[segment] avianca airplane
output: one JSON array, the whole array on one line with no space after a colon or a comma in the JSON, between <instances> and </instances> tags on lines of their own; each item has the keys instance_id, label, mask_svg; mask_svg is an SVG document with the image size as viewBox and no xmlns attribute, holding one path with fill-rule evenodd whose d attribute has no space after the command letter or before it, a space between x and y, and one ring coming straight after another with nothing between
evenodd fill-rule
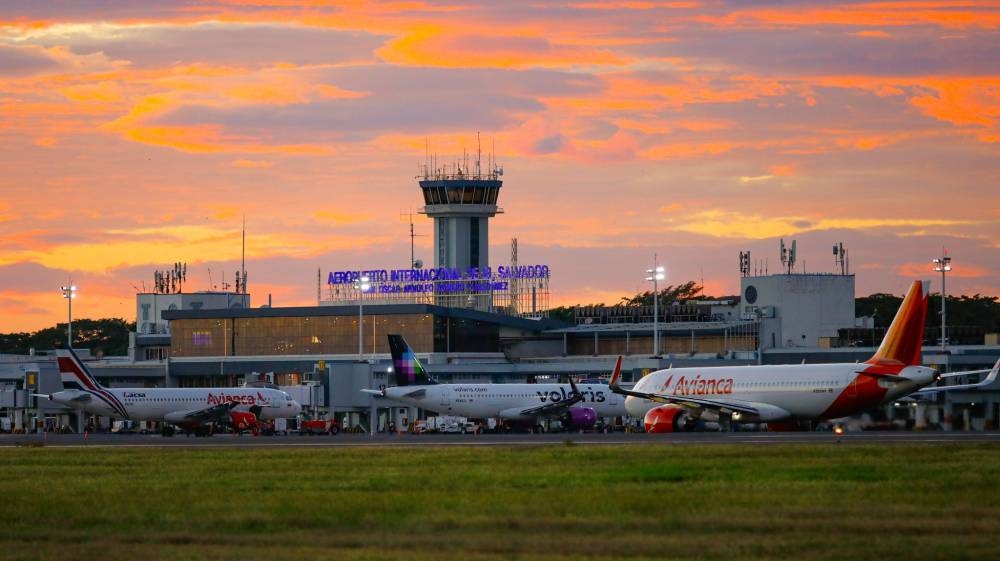
<instances>
[{"instance_id":1,"label":"avianca airplane","mask_svg":"<svg viewBox=\"0 0 1000 561\"><path fill-rule=\"evenodd\" d=\"M609 384L611 391L626 396L625 406L631 416L643 418L647 432L670 432L687 429L698 419L730 416L732 420L769 423L770 427L793 428L801 421L831 419L852 415L915 392L942 378L935 369L921 366L921 351L928 300L929 281L914 281L876 353L864 363L767 366L745 366L698 368L671 368L653 372L640 379L631 390L620 387L620 362ZM1000 365L999 361L988 377L978 384L926 388L931 391L975 388L993 383Z\"/></svg>"},{"instance_id":2,"label":"avianca airplane","mask_svg":"<svg viewBox=\"0 0 1000 561\"><path fill-rule=\"evenodd\" d=\"M596 384L577 385L572 381L568 384L441 384L430 377L401 335L387 335L393 359L393 368L397 385L379 390L362 390L442 414L462 416L475 419L497 418L510 421L527 422L538 425L538 420L544 418L561 420L564 427L575 429L593 427L598 418L624 416L626 412L621 398L608 390L607 386Z\"/></svg>"},{"instance_id":3,"label":"avianca airplane","mask_svg":"<svg viewBox=\"0 0 1000 561\"><path fill-rule=\"evenodd\" d=\"M136 388L130 389L108 388L101 386L72 350L57 350L57 359L64 390L51 394L36 394L49 400L94 414L121 419L159 421L176 425L199 436L209 434L211 423L230 424L235 427L246 428L254 427L258 418L265 420L295 417L301 410L301 405L286 392L270 388ZM163 436L173 436L174 428L168 424L163 427Z\"/></svg>"}]
</instances>

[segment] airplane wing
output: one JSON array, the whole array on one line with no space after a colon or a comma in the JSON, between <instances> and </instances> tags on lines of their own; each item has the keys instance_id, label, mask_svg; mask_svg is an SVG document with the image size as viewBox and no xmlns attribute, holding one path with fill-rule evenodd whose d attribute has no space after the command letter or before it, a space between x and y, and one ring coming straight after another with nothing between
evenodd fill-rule
<instances>
[{"instance_id":1,"label":"airplane wing","mask_svg":"<svg viewBox=\"0 0 1000 561\"><path fill-rule=\"evenodd\" d=\"M562 415L568 408L583 400L583 396L579 391L574 381L570 379L571 390L570 396L565 399L558 401L545 403L541 405L526 408L519 411L520 416L528 417L533 416L540 417L554 417Z\"/></svg>"},{"instance_id":2,"label":"airplane wing","mask_svg":"<svg viewBox=\"0 0 1000 561\"><path fill-rule=\"evenodd\" d=\"M172 412L165 415L165 420L174 423L188 423L229 422L229 414L234 408L240 404L234 401L230 401L202 409Z\"/></svg>"},{"instance_id":3,"label":"airplane wing","mask_svg":"<svg viewBox=\"0 0 1000 561\"><path fill-rule=\"evenodd\" d=\"M981 370L958 372L940 375L941 379L978 374L988 372L988 375L978 383L953 385L947 386L932 386L926 387L911 393L910 395L923 395L945 391L967 390L983 388L994 383L1000 373L1000 360L999 358L991 370Z\"/></svg>"}]
</instances>

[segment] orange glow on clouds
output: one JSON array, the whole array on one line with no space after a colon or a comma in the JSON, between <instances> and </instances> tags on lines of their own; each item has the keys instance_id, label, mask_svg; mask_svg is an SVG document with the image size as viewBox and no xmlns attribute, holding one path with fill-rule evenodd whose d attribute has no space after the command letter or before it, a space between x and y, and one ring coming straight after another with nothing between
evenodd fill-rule
<instances>
[{"instance_id":1,"label":"orange glow on clouds","mask_svg":"<svg viewBox=\"0 0 1000 561\"><path fill-rule=\"evenodd\" d=\"M942 227L961 225L968 222L936 219L868 218L822 218L790 217L768 217L757 215L750 215L729 211L711 210L692 214L682 218L675 218L674 229L716 237L726 237L748 239L765 239L800 234L813 230L824 230L847 229L866 230L895 227L909 229L937 226Z\"/></svg>"},{"instance_id":2,"label":"orange glow on clouds","mask_svg":"<svg viewBox=\"0 0 1000 561\"><path fill-rule=\"evenodd\" d=\"M456 68L484 67L501 68L562 67L578 64L592 66L618 66L626 64L627 60L608 51L567 45L554 44L541 34L523 34L516 32L505 35L491 35L486 28L475 34L464 29L460 32L444 29L435 25L416 26L405 36L390 42L377 53L388 62L399 64Z\"/></svg>"},{"instance_id":3,"label":"orange glow on clouds","mask_svg":"<svg viewBox=\"0 0 1000 561\"><path fill-rule=\"evenodd\" d=\"M309 155L329 154L331 150L328 146L303 144L295 145L275 145L265 144L254 138L227 134L222 127L214 125L184 126L156 126L144 124L151 118L161 115L177 105L176 101L164 96L151 96L144 99L132 108L129 114L109 123L106 129L119 132L127 139L145 144L168 147L187 152L204 153L243 153L256 154L275 153Z\"/></svg>"},{"instance_id":4,"label":"orange glow on clouds","mask_svg":"<svg viewBox=\"0 0 1000 561\"><path fill-rule=\"evenodd\" d=\"M1000 26L1000 13L991 10L996 4L986 1L970 1L957 4L945 1L905 2L875 2L841 6L816 8L793 5L786 9L770 9L752 8L732 12L722 17L704 17L700 19L724 27L762 26L767 27L804 27L825 25L891 27L922 25L934 25L949 29L962 29L971 28L994 29Z\"/></svg>"},{"instance_id":5,"label":"orange glow on clouds","mask_svg":"<svg viewBox=\"0 0 1000 561\"><path fill-rule=\"evenodd\" d=\"M918 255L943 243L956 247L956 290L1000 293L1000 195L990 187L1000 180L1000 72L995 64L1000 13L993 2L747 3L576 0L559 4L230 0L196 4L110 4L87 11L42 3L9 3L0 23L0 242L0 331L62 322L66 311L50 289L72 277L88 287L80 303L82 315L132 317L135 277L179 260L199 269L232 270L240 254L242 216L248 219L247 255L253 293L273 292L279 305L310 304L315 300L314 270L404 263L409 260L408 224L399 214L423 205L414 180L428 156L442 166L477 152L476 131L505 169L501 214L491 221L492 265L506 260L508 238L519 237L526 258L554 266L557 303L614 302L634 289L633 283L576 273L558 277L599 251L602 266L622 270L654 253L677 255L671 274L678 284L704 275L709 292L721 294L738 282L730 267L738 250L776 246L775 237L800 236L800 249L842 241L850 246L860 291L902 292L911 275L928 276ZM432 221L415 216L417 258L433 262Z\"/></svg>"}]
</instances>

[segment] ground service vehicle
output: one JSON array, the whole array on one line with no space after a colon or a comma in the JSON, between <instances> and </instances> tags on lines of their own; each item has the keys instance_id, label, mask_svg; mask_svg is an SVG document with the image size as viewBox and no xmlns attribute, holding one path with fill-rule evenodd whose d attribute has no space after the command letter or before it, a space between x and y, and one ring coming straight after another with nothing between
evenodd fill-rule
<instances>
[{"instance_id":1,"label":"ground service vehicle","mask_svg":"<svg viewBox=\"0 0 1000 561\"><path fill-rule=\"evenodd\" d=\"M324 419L318 419L314 420L304 420L299 423L300 434L316 435L321 434L335 435L339 433L340 429L339 425L336 420Z\"/></svg>"}]
</instances>

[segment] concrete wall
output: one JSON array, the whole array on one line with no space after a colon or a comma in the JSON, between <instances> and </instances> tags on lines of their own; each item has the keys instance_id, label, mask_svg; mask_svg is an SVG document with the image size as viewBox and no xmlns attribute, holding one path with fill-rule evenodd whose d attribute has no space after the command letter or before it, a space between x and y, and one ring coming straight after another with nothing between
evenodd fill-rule
<instances>
[{"instance_id":1,"label":"concrete wall","mask_svg":"<svg viewBox=\"0 0 1000 561\"><path fill-rule=\"evenodd\" d=\"M773 316L780 324L773 337L777 347L819 347L821 337L838 337L838 329L854 327L855 321L854 311L855 281L854 275L821 275L794 274L753 277L742 277L743 314L758 314L766 319ZM763 348L771 347L771 336L763 338Z\"/></svg>"}]
</instances>

